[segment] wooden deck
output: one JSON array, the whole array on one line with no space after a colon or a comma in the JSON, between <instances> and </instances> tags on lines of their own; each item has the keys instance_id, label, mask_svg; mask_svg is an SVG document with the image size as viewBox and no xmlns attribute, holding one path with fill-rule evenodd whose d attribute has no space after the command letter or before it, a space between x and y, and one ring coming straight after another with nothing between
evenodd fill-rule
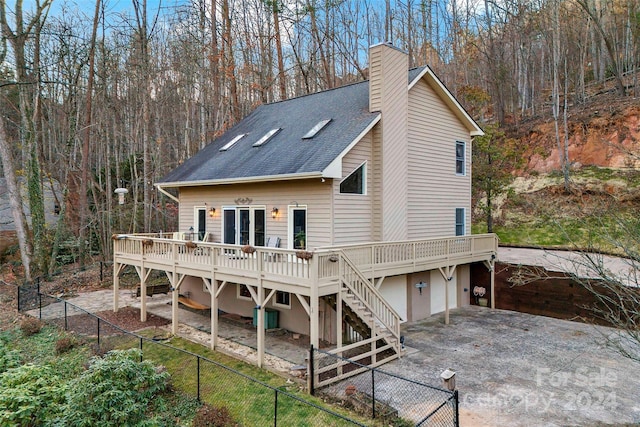
<instances>
[{"instance_id":1,"label":"wooden deck","mask_svg":"<svg viewBox=\"0 0 640 427\"><path fill-rule=\"evenodd\" d=\"M317 347L319 342L319 300L323 297L333 298L337 317L343 319L343 307L360 318L359 325L365 328L367 337L355 343L342 345L342 330L337 331L337 348L331 352L341 356L347 351L357 348L369 348L362 353L373 367L400 356L400 316L378 290L375 285L377 278L437 269L449 280L456 266L476 262L485 262L492 271L499 241L494 234L459 236L436 239L390 242L376 242L353 245L318 248L310 252L264 247L245 247L215 243L174 240L172 232L167 234L114 235L114 310L118 309L119 274L126 265L133 265L141 278L141 289L146 289L146 281L151 270L164 271L169 279L172 298L172 331L177 334L179 290L184 278L189 276L202 278L211 298L211 311L217 313L219 293L229 283L245 284L259 310L257 330L258 365L262 365L264 354L264 308L277 291L284 291L295 295L308 316L311 344ZM217 331L217 316L211 316L212 348L216 347ZM146 292L141 292L141 320L146 318ZM327 372L336 370L340 379L349 374L344 373L339 363L335 367L327 366ZM448 303L445 302L445 318L448 323ZM343 322L337 322L337 327L342 328Z\"/></svg>"},{"instance_id":2,"label":"wooden deck","mask_svg":"<svg viewBox=\"0 0 640 427\"><path fill-rule=\"evenodd\" d=\"M254 253L244 253L241 246L168 239L163 236L130 234L114 236L114 263L128 265L210 279L213 275L218 280L257 286L259 282L263 287L309 296L313 293L321 296L335 293L339 290L341 271L340 259L347 258L368 279L435 269L475 262L488 261L494 258L497 251L497 237L493 234L473 235L414 241L364 243L355 245L327 247L314 250L310 259L301 258L297 251L276 248L256 247Z\"/></svg>"}]
</instances>

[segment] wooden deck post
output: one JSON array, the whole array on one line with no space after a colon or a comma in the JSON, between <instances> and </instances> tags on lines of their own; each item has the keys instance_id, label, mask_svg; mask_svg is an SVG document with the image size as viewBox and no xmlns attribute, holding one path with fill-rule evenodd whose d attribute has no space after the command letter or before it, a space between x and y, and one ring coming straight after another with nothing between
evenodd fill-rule
<instances>
[{"instance_id":1,"label":"wooden deck post","mask_svg":"<svg viewBox=\"0 0 640 427\"><path fill-rule=\"evenodd\" d=\"M210 305L211 309L211 343L210 347L214 351L217 345L218 333L218 301L217 297L218 289L218 283L214 275L211 281L210 290L211 301Z\"/></svg>"},{"instance_id":2,"label":"wooden deck post","mask_svg":"<svg viewBox=\"0 0 640 427\"><path fill-rule=\"evenodd\" d=\"M113 285L114 289L113 302L113 312L117 312L119 308L119 281L120 265L114 260L113 267Z\"/></svg>"},{"instance_id":3,"label":"wooden deck post","mask_svg":"<svg viewBox=\"0 0 640 427\"><path fill-rule=\"evenodd\" d=\"M445 325L448 325L450 323L449 306L449 285L453 278L453 275L456 269L457 265L452 266L448 266L444 267L444 269L440 266L439 270L445 281L444 286L445 284Z\"/></svg>"},{"instance_id":4,"label":"wooden deck post","mask_svg":"<svg viewBox=\"0 0 640 427\"><path fill-rule=\"evenodd\" d=\"M257 324L257 347L258 367L262 367L264 362L265 340L265 330L264 319L265 315L264 298L264 289L260 280L258 288L258 297Z\"/></svg>"},{"instance_id":5,"label":"wooden deck post","mask_svg":"<svg viewBox=\"0 0 640 427\"><path fill-rule=\"evenodd\" d=\"M141 266L138 271L139 271L140 281L140 299L141 297L140 318L141 322L146 322L147 318L147 306L146 308L147 303L146 280L147 275L145 267Z\"/></svg>"},{"instance_id":6,"label":"wooden deck post","mask_svg":"<svg viewBox=\"0 0 640 427\"><path fill-rule=\"evenodd\" d=\"M493 309L497 308L495 306L495 261L492 259L489 263L491 267L490 270L490 279L491 299L491 308Z\"/></svg>"},{"instance_id":7,"label":"wooden deck post","mask_svg":"<svg viewBox=\"0 0 640 427\"><path fill-rule=\"evenodd\" d=\"M172 299L172 323L171 330L173 335L177 335L178 331L179 317L179 287L177 283L172 283L172 287L173 289L171 293ZM174 281L176 277L174 274Z\"/></svg>"},{"instance_id":8,"label":"wooden deck post","mask_svg":"<svg viewBox=\"0 0 640 427\"><path fill-rule=\"evenodd\" d=\"M309 260L310 264L311 280L312 278L310 293L310 308L309 312L310 322L310 344L314 346L314 348L319 348L319 310L318 273L318 268L317 255Z\"/></svg>"}]
</instances>

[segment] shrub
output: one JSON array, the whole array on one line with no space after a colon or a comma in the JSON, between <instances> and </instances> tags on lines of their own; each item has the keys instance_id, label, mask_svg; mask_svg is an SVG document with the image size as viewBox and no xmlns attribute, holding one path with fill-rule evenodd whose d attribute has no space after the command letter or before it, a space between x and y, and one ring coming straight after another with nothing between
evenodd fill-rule
<instances>
[{"instance_id":1,"label":"shrub","mask_svg":"<svg viewBox=\"0 0 640 427\"><path fill-rule=\"evenodd\" d=\"M64 354L72 349L77 346L77 342L75 338L71 337L64 337L56 340L55 350L57 355Z\"/></svg>"},{"instance_id":2,"label":"shrub","mask_svg":"<svg viewBox=\"0 0 640 427\"><path fill-rule=\"evenodd\" d=\"M94 357L86 371L79 377L71 381L69 385L66 404L62 409L63 417L56 423L66 426L90 426L97 425L104 426L143 425L149 424L153 421L145 418L147 408L155 395L166 389L169 375L167 372L158 372L150 361L139 362L141 352L137 349L130 350L109 352L104 358Z\"/></svg>"},{"instance_id":3,"label":"shrub","mask_svg":"<svg viewBox=\"0 0 640 427\"><path fill-rule=\"evenodd\" d=\"M0 425L14 425L21 426L42 425L59 406L64 401L65 387L60 378L47 366L27 364L6 371L0 375Z\"/></svg>"},{"instance_id":4,"label":"shrub","mask_svg":"<svg viewBox=\"0 0 640 427\"><path fill-rule=\"evenodd\" d=\"M20 328L24 336L28 337L39 333L42 328L42 323L37 319L29 317L21 322Z\"/></svg>"},{"instance_id":5,"label":"shrub","mask_svg":"<svg viewBox=\"0 0 640 427\"><path fill-rule=\"evenodd\" d=\"M224 427L237 426L226 407L212 406L204 404L197 412L192 424L193 427Z\"/></svg>"},{"instance_id":6,"label":"shrub","mask_svg":"<svg viewBox=\"0 0 640 427\"><path fill-rule=\"evenodd\" d=\"M0 374L6 371L11 368L19 367L21 363L20 353L14 350L10 350L6 347L5 347L4 343L0 338Z\"/></svg>"}]
</instances>

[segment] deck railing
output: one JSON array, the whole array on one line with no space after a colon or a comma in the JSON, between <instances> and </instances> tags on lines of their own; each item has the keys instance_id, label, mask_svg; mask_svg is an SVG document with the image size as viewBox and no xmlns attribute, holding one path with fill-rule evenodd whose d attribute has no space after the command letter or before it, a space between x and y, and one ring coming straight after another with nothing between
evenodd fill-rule
<instances>
[{"instance_id":1,"label":"deck railing","mask_svg":"<svg viewBox=\"0 0 640 427\"><path fill-rule=\"evenodd\" d=\"M495 234L471 235L417 240L386 242L375 242L327 247L319 249L330 253L324 256L329 259L331 251L343 251L358 269L363 272L377 271L392 267L407 267L416 266L426 262L441 260L452 264L458 259L466 257L488 257L492 254L497 254L498 239ZM320 263L319 278L337 276L337 267L324 263Z\"/></svg>"},{"instance_id":2,"label":"deck railing","mask_svg":"<svg viewBox=\"0 0 640 427\"><path fill-rule=\"evenodd\" d=\"M276 248L257 247L249 248L236 245L155 238L148 234L143 236L136 235L118 235L114 237L114 258L117 262L138 261L153 262L192 268L195 270L210 271L214 269L225 272L240 271L256 277L261 274L270 275L297 281L308 282L311 276L311 268L312 260L302 258L297 255L296 251Z\"/></svg>"},{"instance_id":3,"label":"deck railing","mask_svg":"<svg viewBox=\"0 0 640 427\"><path fill-rule=\"evenodd\" d=\"M344 253L357 269L368 277L375 277L375 272L393 268L417 269L428 262L439 262L450 265L461 259L468 258L488 258L497 251L498 243L496 235L488 234L392 242L376 242L320 248L314 250L310 260L300 256L299 251L277 248L255 247L253 253L248 253L240 246L215 243L167 239L173 233L114 235L114 258L116 262L141 261L153 262L190 268L203 271L210 271L214 269L230 273L236 272L255 277L262 275L281 279L285 282L309 287L316 278L319 285L338 282L339 278L339 254Z\"/></svg>"}]
</instances>

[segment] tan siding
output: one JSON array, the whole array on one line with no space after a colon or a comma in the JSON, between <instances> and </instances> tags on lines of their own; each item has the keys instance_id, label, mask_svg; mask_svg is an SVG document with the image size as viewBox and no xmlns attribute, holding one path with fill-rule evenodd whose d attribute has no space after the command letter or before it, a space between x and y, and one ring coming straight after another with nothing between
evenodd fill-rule
<instances>
[{"instance_id":1,"label":"tan siding","mask_svg":"<svg viewBox=\"0 0 640 427\"><path fill-rule=\"evenodd\" d=\"M215 207L216 211L213 219L207 216L207 231L213 233L213 241L222 241L222 206L237 206L235 200L239 198L251 198L251 203L243 206L264 206L266 210L266 236L277 236L281 238L281 247L286 249L288 242L288 206L297 202L300 206L307 205L307 246L310 248L331 245L331 179L324 183L314 180L283 181L268 183L243 184L181 188L180 193L180 210L179 231L188 231L189 227L194 225L193 207L205 204ZM271 211L274 206L280 210L276 219L271 218Z\"/></svg>"},{"instance_id":2,"label":"tan siding","mask_svg":"<svg viewBox=\"0 0 640 427\"><path fill-rule=\"evenodd\" d=\"M426 238L453 235L455 231L455 208L466 208L466 232L470 234L471 154L471 146L469 133L452 112L430 87L426 82L420 81L409 92L408 173L409 194L408 229L411 238ZM466 141L466 176L458 176L455 172L455 141Z\"/></svg>"},{"instance_id":3,"label":"tan siding","mask_svg":"<svg viewBox=\"0 0 640 427\"><path fill-rule=\"evenodd\" d=\"M340 194L340 180L334 180L333 190L334 206L334 244L345 244L373 241L372 226L372 173L371 169L373 165L372 158L372 133L370 132L343 157L342 164L342 177L345 178L366 161L366 195L348 194Z\"/></svg>"},{"instance_id":4,"label":"tan siding","mask_svg":"<svg viewBox=\"0 0 640 427\"><path fill-rule=\"evenodd\" d=\"M372 190L372 236L374 241L378 241L382 240L382 193L383 189L382 180L382 170L383 166L382 151L382 130L380 126L376 126L372 131L372 155L373 163L371 168Z\"/></svg>"},{"instance_id":5,"label":"tan siding","mask_svg":"<svg viewBox=\"0 0 640 427\"><path fill-rule=\"evenodd\" d=\"M378 48L371 48L369 52L370 86L369 97L370 112L379 111L382 109L381 100L382 92L381 94L382 74L380 71L382 65L381 61L382 55L382 50Z\"/></svg>"},{"instance_id":6,"label":"tan siding","mask_svg":"<svg viewBox=\"0 0 640 427\"><path fill-rule=\"evenodd\" d=\"M382 110L382 156L384 160L382 177L383 181L382 206L382 240L403 240L408 238L407 227L407 146L406 142L407 134L407 121L408 93L407 89L408 69L407 55L397 50L383 45L383 63Z\"/></svg>"}]
</instances>

